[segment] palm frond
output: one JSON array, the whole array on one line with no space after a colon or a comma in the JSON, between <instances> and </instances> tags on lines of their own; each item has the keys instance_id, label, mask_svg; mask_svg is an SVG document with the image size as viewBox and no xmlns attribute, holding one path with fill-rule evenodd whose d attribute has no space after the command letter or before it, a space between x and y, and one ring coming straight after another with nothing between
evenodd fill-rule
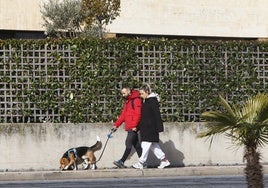
<instances>
[{"instance_id":1,"label":"palm frond","mask_svg":"<svg viewBox=\"0 0 268 188\"><path fill-rule=\"evenodd\" d=\"M251 98L250 98L240 105L232 105L227 102L221 95L220 98L220 102L221 106L225 108L225 112L215 111L210 111L202 113L201 117L206 120L206 130L198 134L198 137L208 137L212 138L214 135L223 134L228 137L230 137L235 144L240 145L248 145L253 144L261 146L268 142L268 124L268 95L264 94L259 94Z\"/></svg>"},{"instance_id":2,"label":"palm frond","mask_svg":"<svg viewBox=\"0 0 268 188\"><path fill-rule=\"evenodd\" d=\"M201 118L204 118L206 121L211 122L224 122L224 124L233 124L234 121L236 121L235 117L230 117L229 114L227 114L217 111L207 111L209 112L205 112L201 114Z\"/></svg>"},{"instance_id":3,"label":"palm frond","mask_svg":"<svg viewBox=\"0 0 268 188\"><path fill-rule=\"evenodd\" d=\"M235 117L236 115L234 110L230 104L220 95L219 94L220 102L219 103L226 109L228 114L232 117Z\"/></svg>"},{"instance_id":4,"label":"palm frond","mask_svg":"<svg viewBox=\"0 0 268 188\"><path fill-rule=\"evenodd\" d=\"M197 137L205 137L221 134L229 130L230 128L230 126L226 126L226 124L219 122L211 122L206 124L207 129L204 131L198 134Z\"/></svg>"},{"instance_id":5,"label":"palm frond","mask_svg":"<svg viewBox=\"0 0 268 188\"><path fill-rule=\"evenodd\" d=\"M255 109L258 109L257 112L256 116L257 114L256 120L258 120L260 122L266 122L264 121L268 120L268 95L264 94L259 94L258 96L257 94L255 101L258 101L259 107L257 106L255 106Z\"/></svg>"},{"instance_id":6,"label":"palm frond","mask_svg":"<svg viewBox=\"0 0 268 188\"><path fill-rule=\"evenodd\" d=\"M236 114L233 109L221 95L220 97L220 104L225 108L227 112L225 113L218 111L208 111L201 114L201 118L205 119L207 121L206 128L207 126L207 130L199 134L198 133L198 137L205 137L210 136L216 134L220 134L225 132L230 129L233 129L233 126L235 126L237 121Z\"/></svg>"}]
</instances>

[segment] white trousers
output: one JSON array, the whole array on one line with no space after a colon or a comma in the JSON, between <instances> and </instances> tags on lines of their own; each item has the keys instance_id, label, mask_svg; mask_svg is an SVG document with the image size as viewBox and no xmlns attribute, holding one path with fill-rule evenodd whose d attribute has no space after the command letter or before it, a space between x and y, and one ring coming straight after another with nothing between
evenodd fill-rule
<instances>
[{"instance_id":1,"label":"white trousers","mask_svg":"<svg viewBox=\"0 0 268 188\"><path fill-rule=\"evenodd\" d=\"M150 142L142 141L141 144L142 150L142 154L139 159L139 161L141 164L145 163L148 157L149 153L150 149L158 159L161 160L165 158L165 154L160 147L159 143L155 142Z\"/></svg>"}]
</instances>

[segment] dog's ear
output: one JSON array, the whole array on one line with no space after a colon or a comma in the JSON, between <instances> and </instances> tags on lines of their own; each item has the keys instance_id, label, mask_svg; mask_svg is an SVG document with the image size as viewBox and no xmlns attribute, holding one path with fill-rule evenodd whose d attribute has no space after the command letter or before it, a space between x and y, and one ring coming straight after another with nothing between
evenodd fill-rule
<instances>
[{"instance_id":1,"label":"dog's ear","mask_svg":"<svg viewBox=\"0 0 268 188\"><path fill-rule=\"evenodd\" d=\"M65 166L66 165L70 162L67 158L62 158L62 162Z\"/></svg>"},{"instance_id":2,"label":"dog's ear","mask_svg":"<svg viewBox=\"0 0 268 188\"><path fill-rule=\"evenodd\" d=\"M61 158L60 161L60 169L63 169L69 162L70 161L66 158Z\"/></svg>"},{"instance_id":3,"label":"dog's ear","mask_svg":"<svg viewBox=\"0 0 268 188\"><path fill-rule=\"evenodd\" d=\"M60 158L59 163L60 163L60 167L58 167L62 170L64 167L63 158Z\"/></svg>"}]
</instances>

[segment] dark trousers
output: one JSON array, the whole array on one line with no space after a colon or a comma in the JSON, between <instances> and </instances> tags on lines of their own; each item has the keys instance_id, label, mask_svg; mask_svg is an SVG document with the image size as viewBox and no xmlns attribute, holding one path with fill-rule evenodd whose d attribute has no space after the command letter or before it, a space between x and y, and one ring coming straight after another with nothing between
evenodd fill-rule
<instances>
[{"instance_id":1,"label":"dark trousers","mask_svg":"<svg viewBox=\"0 0 268 188\"><path fill-rule=\"evenodd\" d=\"M132 131L128 131L127 136L125 142L126 148L124 153L121 159L122 162L125 162L129 155L131 151L133 145L134 147L135 148L138 155L138 157L140 157L142 153L142 150L141 145L139 141L138 134L137 132L130 130Z\"/></svg>"}]
</instances>

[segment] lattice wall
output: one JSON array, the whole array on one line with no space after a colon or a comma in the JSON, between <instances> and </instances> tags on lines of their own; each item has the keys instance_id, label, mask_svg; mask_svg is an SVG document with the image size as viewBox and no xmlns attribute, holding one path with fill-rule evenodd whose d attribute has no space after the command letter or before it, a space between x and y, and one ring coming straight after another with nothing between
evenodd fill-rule
<instances>
[{"instance_id":1,"label":"lattice wall","mask_svg":"<svg viewBox=\"0 0 268 188\"><path fill-rule=\"evenodd\" d=\"M45 121L60 122L68 122L68 114L64 116L57 111L40 109L38 105L38 101L33 101L37 95L39 98L48 93L46 91L54 87L54 96L58 97L58 104L46 104L62 106L67 101L66 92L69 92L83 89L83 80L78 80L68 84L64 84L70 81L70 77L64 67L73 65L78 58L70 46L58 45L44 45L37 47L23 46L19 49L13 49L11 45L3 45L0 49L0 122L41 122ZM256 48L254 51L246 49L239 51L241 52L226 50L220 51L218 55L213 55L209 49L200 46L190 47L181 46L174 50L166 46L161 49L142 46L137 46L136 51L138 59L136 65L139 71L135 76L138 80L152 84L161 83L166 89L167 93L165 105L161 107L164 116L167 120L175 114L181 117L178 121L195 121L199 120L200 110L206 101L200 99L199 102L194 104L194 110L185 108L185 103L190 103L191 99L188 91L183 91L184 86L194 85L198 97L198 89L202 89L202 85L212 83L217 79L219 75L228 78L228 75L235 73L234 67L228 63L230 58L234 58L241 63L242 66L247 66L247 62L253 62L259 81L262 85L266 86L268 81L268 64L267 62L268 52ZM190 56L195 63L197 69L202 67L205 75L209 75L209 79L192 74L191 71L185 69L184 65L188 63L185 59ZM105 95L100 95L98 103L103 106L104 111L103 116L110 115L105 110L110 102L106 99ZM105 54L108 59L114 59L112 48ZM44 82L34 92L30 89L39 81ZM176 81L165 80L166 77L172 75L176 76ZM85 116L95 115L89 109L85 109ZM53 85L45 85L48 80L53 80ZM58 53L57 59L51 54ZM237 95L239 91L233 91L233 95ZM94 65L91 65L90 69L94 70ZM244 77L248 77L246 71ZM64 61L64 66L60 63ZM235 67L239 70L239 65ZM9 84L14 82L17 84Z\"/></svg>"}]
</instances>

